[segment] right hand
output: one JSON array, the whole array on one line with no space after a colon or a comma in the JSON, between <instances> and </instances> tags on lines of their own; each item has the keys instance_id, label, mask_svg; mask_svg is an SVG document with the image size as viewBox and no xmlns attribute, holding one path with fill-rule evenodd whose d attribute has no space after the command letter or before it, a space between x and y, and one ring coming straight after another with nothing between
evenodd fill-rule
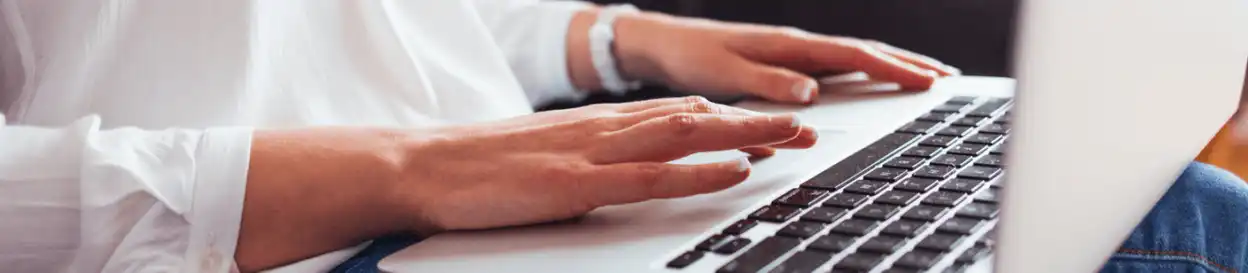
<instances>
[{"instance_id":1,"label":"right hand","mask_svg":"<svg viewBox=\"0 0 1248 273\"><path fill-rule=\"evenodd\" d=\"M718 191L740 183L748 177L750 164L745 159L698 165L682 165L665 163L699 152L765 147L772 148L809 148L818 139L813 128L801 125L794 114L768 115L711 103L695 97L601 105L541 113L490 123L429 129L406 134L400 179L388 196L414 215L414 228L440 230L480 229L539 223L576 217L602 206L637 202L659 198L674 198Z\"/></svg>"}]
</instances>

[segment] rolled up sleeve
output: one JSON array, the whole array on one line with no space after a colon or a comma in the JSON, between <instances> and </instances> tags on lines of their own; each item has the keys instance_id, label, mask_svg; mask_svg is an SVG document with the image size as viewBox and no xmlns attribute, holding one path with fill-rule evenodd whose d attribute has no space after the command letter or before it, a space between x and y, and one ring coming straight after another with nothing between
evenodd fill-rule
<instances>
[{"instance_id":1,"label":"rolled up sleeve","mask_svg":"<svg viewBox=\"0 0 1248 273\"><path fill-rule=\"evenodd\" d=\"M489 28L498 46L506 56L509 64L522 85L532 105L539 105L557 100L580 100L586 96L584 92L577 91L572 83L568 72L566 39L569 25L574 14L581 10L592 7L592 4L576 1L500 0L476 0L479 13Z\"/></svg>"}]
</instances>

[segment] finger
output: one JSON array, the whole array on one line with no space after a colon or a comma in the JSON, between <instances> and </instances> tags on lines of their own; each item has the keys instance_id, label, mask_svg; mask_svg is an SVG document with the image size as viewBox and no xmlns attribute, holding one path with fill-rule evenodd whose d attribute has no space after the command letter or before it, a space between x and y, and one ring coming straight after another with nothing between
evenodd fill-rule
<instances>
[{"instance_id":1,"label":"finger","mask_svg":"<svg viewBox=\"0 0 1248 273\"><path fill-rule=\"evenodd\" d=\"M882 42L874 41L867 41L867 43L888 54L894 57L924 69L932 70L937 72L942 76L947 76L960 75L961 71L954 67L945 64L933 58L887 44Z\"/></svg>"},{"instance_id":2,"label":"finger","mask_svg":"<svg viewBox=\"0 0 1248 273\"><path fill-rule=\"evenodd\" d=\"M586 202L596 207L601 206L639 202L654 199L682 197L713 192L725 189L743 182L749 176L750 164L746 158L731 161L696 165L683 165L647 162L614 164L603 166L594 172L593 176L606 179L588 179L580 188L586 191L581 194L587 198Z\"/></svg>"},{"instance_id":3,"label":"finger","mask_svg":"<svg viewBox=\"0 0 1248 273\"><path fill-rule=\"evenodd\" d=\"M765 41L756 43L769 45L765 47L749 45L741 47L751 59L756 59L771 63L780 64L801 71L809 72L846 71L863 71L879 80L895 82L907 89L928 89L938 76L938 72L925 69L899 59L861 40L850 38L792 34L784 32L774 32L764 37Z\"/></svg>"},{"instance_id":4,"label":"finger","mask_svg":"<svg viewBox=\"0 0 1248 273\"><path fill-rule=\"evenodd\" d=\"M766 114L741 108L719 104L704 100L686 104L668 105L642 111L628 116L620 117L618 123L621 128L631 126L652 119L671 115L684 113L695 114L713 114L747 116L761 116ZM803 125L800 132L797 137L789 141L770 146L776 148L808 148L814 145L818 137L813 127ZM774 154L774 148L771 152Z\"/></svg>"},{"instance_id":5,"label":"finger","mask_svg":"<svg viewBox=\"0 0 1248 273\"><path fill-rule=\"evenodd\" d=\"M901 60L873 47L867 46L859 46L853 48L854 68L865 72L873 78L880 80L895 82L907 89L925 90L930 88L938 76L937 72L921 68L913 64Z\"/></svg>"},{"instance_id":6,"label":"finger","mask_svg":"<svg viewBox=\"0 0 1248 273\"><path fill-rule=\"evenodd\" d=\"M800 131L796 137L788 141L769 146L773 148L790 149L803 149L812 147L817 143L818 137L817 131L812 127L803 125Z\"/></svg>"},{"instance_id":7,"label":"finger","mask_svg":"<svg viewBox=\"0 0 1248 273\"><path fill-rule=\"evenodd\" d=\"M756 95L773 101L797 103L808 103L818 96L818 86L816 81L810 77L785 68L777 67L750 61L743 58L734 58L726 61L718 69L723 71L723 80L717 82L723 85L711 87L720 90L736 91Z\"/></svg>"},{"instance_id":8,"label":"finger","mask_svg":"<svg viewBox=\"0 0 1248 273\"><path fill-rule=\"evenodd\" d=\"M747 147L739 149L739 151L749 154L751 158L755 158L770 157L776 153L776 149L771 147Z\"/></svg>"},{"instance_id":9,"label":"finger","mask_svg":"<svg viewBox=\"0 0 1248 273\"><path fill-rule=\"evenodd\" d=\"M610 163L634 161L670 161L697 152L729 150L757 146L768 146L793 140L800 133L802 126L796 116L791 114L779 115L742 116L682 113L648 120L608 135L599 149L593 152L592 156L600 162Z\"/></svg>"},{"instance_id":10,"label":"finger","mask_svg":"<svg viewBox=\"0 0 1248 273\"><path fill-rule=\"evenodd\" d=\"M679 97L645 100L618 104L617 109L620 113L630 113L648 110L653 108L676 105L703 104L708 104L712 102L701 96L687 96L683 97Z\"/></svg>"}]
</instances>

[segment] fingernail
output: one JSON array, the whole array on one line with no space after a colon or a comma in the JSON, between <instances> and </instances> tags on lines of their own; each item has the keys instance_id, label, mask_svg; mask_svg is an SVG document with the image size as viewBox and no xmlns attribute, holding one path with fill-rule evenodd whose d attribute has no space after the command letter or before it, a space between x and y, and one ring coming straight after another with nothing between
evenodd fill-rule
<instances>
[{"instance_id":1,"label":"fingernail","mask_svg":"<svg viewBox=\"0 0 1248 273\"><path fill-rule=\"evenodd\" d=\"M962 74L961 70L955 67L945 65L944 68L945 70L949 71L952 76L957 76Z\"/></svg>"},{"instance_id":2,"label":"fingernail","mask_svg":"<svg viewBox=\"0 0 1248 273\"><path fill-rule=\"evenodd\" d=\"M751 164L748 159L749 158L742 158L738 158L737 160L737 164L736 166L738 171L742 171L743 172L751 168Z\"/></svg>"},{"instance_id":3,"label":"fingernail","mask_svg":"<svg viewBox=\"0 0 1248 273\"><path fill-rule=\"evenodd\" d=\"M802 125L802 123L798 115L794 114L793 113L791 124L790 123L791 128L795 128L803 126Z\"/></svg>"},{"instance_id":4,"label":"fingernail","mask_svg":"<svg viewBox=\"0 0 1248 273\"><path fill-rule=\"evenodd\" d=\"M924 73L925 74L930 77L937 78L935 77L939 77L939 73L933 70L925 70Z\"/></svg>"},{"instance_id":5,"label":"fingernail","mask_svg":"<svg viewBox=\"0 0 1248 273\"><path fill-rule=\"evenodd\" d=\"M794 94L800 101L805 102L809 101L813 94L815 90L817 83L813 80L809 79L805 79L793 87L792 91Z\"/></svg>"}]
</instances>

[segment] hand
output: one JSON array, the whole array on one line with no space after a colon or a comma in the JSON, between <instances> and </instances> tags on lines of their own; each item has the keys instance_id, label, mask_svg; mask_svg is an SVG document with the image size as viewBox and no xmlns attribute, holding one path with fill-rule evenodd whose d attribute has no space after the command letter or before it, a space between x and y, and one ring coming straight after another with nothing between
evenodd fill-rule
<instances>
[{"instance_id":1,"label":"hand","mask_svg":"<svg viewBox=\"0 0 1248 273\"><path fill-rule=\"evenodd\" d=\"M407 147L399 182L389 199L407 203L408 210L420 215L419 224L439 230L479 229L537 223L576 217L602 206L637 202L658 198L672 198L719 191L741 182L748 176L750 164L745 159L698 165L681 165L665 163L698 152L738 149L749 147L805 148L813 145L817 137L812 128L801 125L794 115L763 115L694 98L683 98L604 105L545 113L485 124L449 127L413 132L405 141Z\"/></svg>"},{"instance_id":2,"label":"hand","mask_svg":"<svg viewBox=\"0 0 1248 273\"><path fill-rule=\"evenodd\" d=\"M622 15L617 21L616 52L621 72L626 78L662 83L678 89L702 93L725 92L750 94L781 102L808 103L818 96L818 83L808 75L835 72L864 71L874 79L899 83L904 89L927 90L936 78L960 73L957 69L925 56L877 42L845 37L824 36L790 28L719 22L706 20L673 17L659 14Z\"/></svg>"}]
</instances>

